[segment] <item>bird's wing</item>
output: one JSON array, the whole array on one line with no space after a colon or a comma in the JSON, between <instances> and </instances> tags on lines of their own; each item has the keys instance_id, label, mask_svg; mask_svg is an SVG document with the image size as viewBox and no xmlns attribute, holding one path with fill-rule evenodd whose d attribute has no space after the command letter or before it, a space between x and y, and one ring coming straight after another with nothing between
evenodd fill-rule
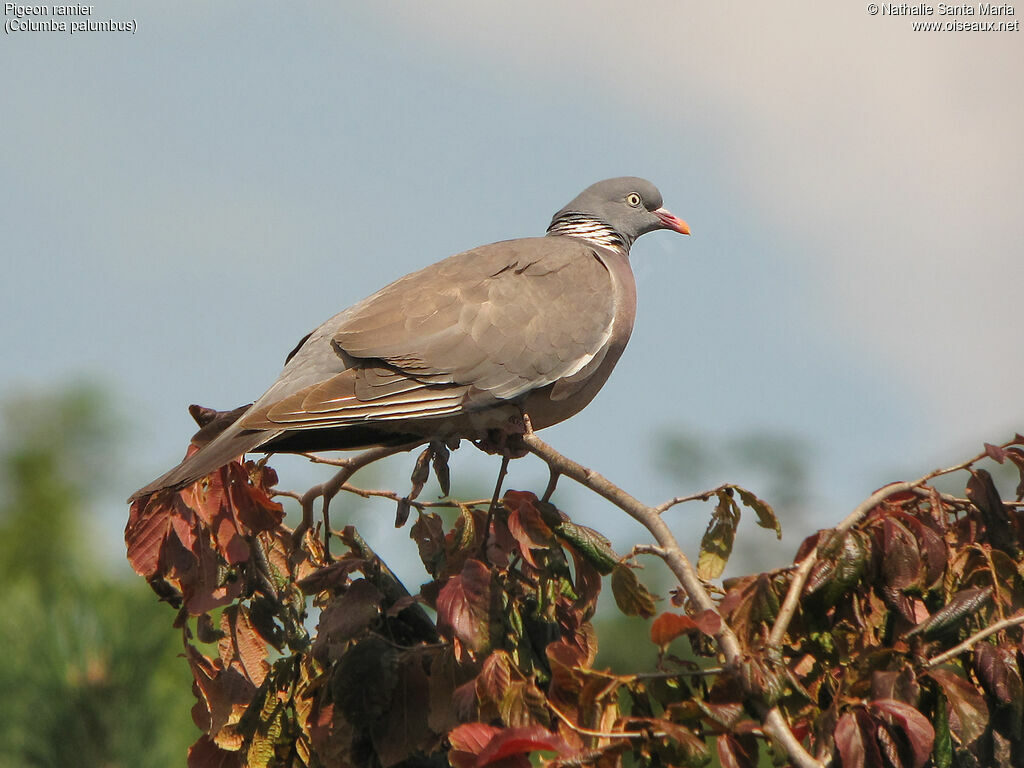
<instances>
[{"instance_id":1,"label":"bird's wing","mask_svg":"<svg viewBox=\"0 0 1024 768\"><path fill-rule=\"evenodd\" d=\"M462 253L400 279L336 317L330 340L345 369L268 402L259 402L243 420L245 428L304 429L374 421L444 417L508 400L574 375L602 354L611 332L616 310L614 286L609 271L591 247L572 238L535 238L498 243ZM325 345L329 340L314 332L311 342Z\"/></svg>"}]
</instances>

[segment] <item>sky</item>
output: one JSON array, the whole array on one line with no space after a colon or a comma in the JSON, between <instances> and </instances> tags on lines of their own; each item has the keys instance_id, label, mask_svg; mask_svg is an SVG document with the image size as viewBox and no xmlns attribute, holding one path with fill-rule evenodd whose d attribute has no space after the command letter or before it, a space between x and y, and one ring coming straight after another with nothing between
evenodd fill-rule
<instances>
[{"instance_id":1,"label":"sky","mask_svg":"<svg viewBox=\"0 0 1024 768\"><path fill-rule=\"evenodd\" d=\"M780 434L805 447L812 483L809 507L779 550L784 562L807 531L833 524L877 486L959 461L1024 429L1019 308L1024 277L1020 225L1024 196L1024 37L1022 32L914 31L914 19L856 2L694 3L686 0L432 3L96 2L87 21L134 21L134 32L18 31L19 19L7 9L0 61L6 74L0 111L0 224L3 257L0 398L46 391L87 379L113 392L125 432L104 523L116 541L126 513L119 500L178 460L193 429L185 409L192 402L226 409L254 399L273 381L294 342L326 318L403 274L480 243L542 234L552 214L592 181L637 174L659 185L668 208L690 223L692 237L651 233L631 251L640 304L632 341L603 392L583 413L541 435L551 444L651 503L728 480L743 484L760 480L742 467L694 487L656 467L657 435L678 430L717 450L756 434ZM640 539L613 507L561 486L556 500L580 521ZM454 475L494 476L496 461L465 447L452 457ZM511 486L542 489L547 473L532 458L513 465ZM284 485L308 485L325 472L283 460ZM703 531L706 509L674 518L685 539ZM400 487L412 466L409 456L394 462L381 481ZM369 518L387 538L391 509ZM959 18L1015 22L1023 7L1004 17Z\"/></svg>"}]
</instances>

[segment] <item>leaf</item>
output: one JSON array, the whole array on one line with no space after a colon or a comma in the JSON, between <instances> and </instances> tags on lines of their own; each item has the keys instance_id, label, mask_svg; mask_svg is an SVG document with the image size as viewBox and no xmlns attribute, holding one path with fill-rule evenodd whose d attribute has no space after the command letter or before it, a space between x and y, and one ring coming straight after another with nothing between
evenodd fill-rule
<instances>
[{"instance_id":1,"label":"leaf","mask_svg":"<svg viewBox=\"0 0 1024 768\"><path fill-rule=\"evenodd\" d=\"M128 559L133 569L140 575L149 578L157 573L164 542L171 527L170 507L167 502L167 494L156 494L149 497L137 500L131 505L129 519L125 532Z\"/></svg>"},{"instance_id":2,"label":"leaf","mask_svg":"<svg viewBox=\"0 0 1024 768\"><path fill-rule=\"evenodd\" d=\"M394 527L398 529L402 528L408 520L412 507L411 499L407 496L398 499Z\"/></svg>"},{"instance_id":3,"label":"leaf","mask_svg":"<svg viewBox=\"0 0 1024 768\"><path fill-rule=\"evenodd\" d=\"M903 590L918 584L922 567L922 558L915 538L906 527L892 516L887 516L882 523L882 573L888 585L897 590Z\"/></svg>"},{"instance_id":4,"label":"leaf","mask_svg":"<svg viewBox=\"0 0 1024 768\"><path fill-rule=\"evenodd\" d=\"M318 624L317 637L314 646L317 652L331 645L340 646L360 636L380 617L382 596L379 590L370 582L364 579L355 580L345 592L332 598L322 610Z\"/></svg>"},{"instance_id":5,"label":"leaf","mask_svg":"<svg viewBox=\"0 0 1024 768\"><path fill-rule=\"evenodd\" d=\"M221 630L223 634L218 643L218 649L221 660L226 668L237 663L237 670L257 687L261 686L270 667L266 659L266 645L251 623L248 612L244 606L235 604L226 607L221 617Z\"/></svg>"},{"instance_id":6,"label":"leaf","mask_svg":"<svg viewBox=\"0 0 1024 768\"><path fill-rule=\"evenodd\" d=\"M439 485L442 497L446 497L450 495L450 487L449 450L442 443L432 444L432 465L435 477Z\"/></svg>"},{"instance_id":7,"label":"leaf","mask_svg":"<svg viewBox=\"0 0 1024 768\"><path fill-rule=\"evenodd\" d=\"M740 518L739 508L729 489L725 488L716 492L719 502L712 516L707 529L702 539L697 568L699 577L705 580L718 578L724 570L732 550L736 531Z\"/></svg>"},{"instance_id":8,"label":"leaf","mask_svg":"<svg viewBox=\"0 0 1024 768\"><path fill-rule=\"evenodd\" d=\"M438 630L443 634L457 638L474 651L484 651L490 644L491 576L488 567L476 559L468 559L460 574L450 578L440 592L437 599Z\"/></svg>"},{"instance_id":9,"label":"leaf","mask_svg":"<svg viewBox=\"0 0 1024 768\"><path fill-rule=\"evenodd\" d=\"M950 729L963 745L969 746L984 734L989 722L989 712L984 698L973 685L947 666L941 666L931 670L926 674L940 685L948 703Z\"/></svg>"},{"instance_id":10,"label":"leaf","mask_svg":"<svg viewBox=\"0 0 1024 768\"><path fill-rule=\"evenodd\" d=\"M738 486L732 486L739 495L743 504L754 511L757 516L757 523L760 527L776 531L777 539L781 540L782 536L782 530L781 525L770 505L749 491Z\"/></svg>"},{"instance_id":11,"label":"leaf","mask_svg":"<svg viewBox=\"0 0 1024 768\"><path fill-rule=\"evenodd\" d=\"M614 570L621 559L612 548L609 540L593 529L564 520L556 529L557 535L566 541L589 563L603 575L608 575Z\"/></svg>"},{"instance_id":12,"label":"leaf","mask_svg":"<svg viewBox=\"0 0 1024 768\"><path fill-rule=\"evenodd\" d=\"M853 712L846 712L839 718L834 731L834 740L842 762L842 768L863 768L867 765L866 758L866 751L863 734L857 722L857 718Z\"/></svg>"},{"instance_id":13,"label":"leaf","mask_svg":"<svg viewBox=\"0 0 1024 768\"><path fill-rule=\"evenodd\" d=\"M560 737L539 726L527 727L502 729L490 739L486 746L479 754L475 763L478 768L495 763L511 757L528 755L534 751L555 752L566 757L573 752ZM530 765L527 760L523 765Z\"/></svg>"},{"instance_id":14,"label":"leaf","mask_svg":"<svg viewBox=\"0 0 1024 768\"><path fill-rule=\"evenodd\" d=\"M1024 704L1024 687L1014 651L1007 647L993 645L983 641L975 647L973 657L973 666L986 691L1002 705L1015 704L1019 707Z\"/></svg>"},{"instance_id":15,"label":"leaf","mask_svg":"<svg viewBox=\"0 0 1024 768\"><path fill-rule=\"evenodd\" d=\"M650 618L656 613L655 598L639 581L632 569L624 565L618 565L612 573L612 591L619 609L625 614L631 616L639 616L643 618Z\"/></svg>"},{"instance_id":16,"label":"leaf","mask_svg":"<svg viewBox=\"0 0 1024 768\"><path fill-rule=\"evenodd\" d=\"M208 735L204 734L188 749L187 768L242 768L243 764L242 756L240 752L221 749Z\"/></svg>"},{"instance_id":17,"label":"leaf","mask_svg":"<svg viewBox=\"0 0 1024 768\"><path fill-rule=\"evenodd\" d=\"M993 593L993 586L963 590L954 595L948 604L906 633L907 638L917 634L922 634L926 637L936 636L944 631L960 626L962 619L975 613L990 599Z\"/></svg>"},{"instance_id":18,"label":"leaf","mask_svg":"<svg viewBox=\"0 0 1024 768\"><path fill-rule=\"evenodd\" d=\"M452 750L449 755L449 759L456 768L472 768L476 763L476 759L490 741L502 729L482 723L474 722L460 725L448 734L448 739L452 746Z\"/></svg>"},{"instance_id":19,"label":"leaf","mask_svg":"<svg viewBox=\"0 0 1024 768\"><path fill-rule=\"evenodd\" d=\"M881 716L881 719L891 723L903 731L911 748L914 768L923 768L932 751L935 737L935 732L930 722L922 713L912 706L904 702L893 699L878 699L870 702L870 707Z\"/></svg>"},{"instance_id":20,"label":"leaf","mask_svg":"<svg viewBox=\"0 0 1024 768\"><path fill-rule=\"evenodd\" d=\"M664 612L651 623L650 635L652 642L663 650L675 639L684 634L698 631L697 623L689 617L678 613Z\"/></svg>"},{"instance_id":21,"label":"leaf","mask_svg":"<svg viewBox=\"0 0 1024 768\"><path fill-rule=\"evenodd\" d=\"M838 600L849 592L860 580L865 572L871 551L870 537L862 531L852 529L841 540L837 548L832 538L819 548L819 558L813 567L805 588L805 596L819 593L819 597L827 607L835 605Z\"/></svg>"}]
</instances>

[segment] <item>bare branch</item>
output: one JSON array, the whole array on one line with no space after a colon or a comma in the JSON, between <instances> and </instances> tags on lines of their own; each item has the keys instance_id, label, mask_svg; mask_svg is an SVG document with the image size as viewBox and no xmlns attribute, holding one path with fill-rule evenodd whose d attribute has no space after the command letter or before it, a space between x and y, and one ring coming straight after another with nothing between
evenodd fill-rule
<instances>
[{"instance_id":1,"label":"bare branch","mask_svg":"<svg viewBox=\"0 0 1024 768\"><path fill-rule=\"evenodd\" d=\"M974 647L977 643L994 634L1011 627L1024 624L1024 611L1006 618L981 630L954 647L924 662L924 668L931 668L939 665Z\"/></svg>"},{"instance_id":2,"label":"bare branch","mask_svg":"<svg viewBox=\"0 0 1024 768\"><path fill-rule=\"evenodd\" d=\"M321 459L312 455L307 455L311 460L342 467L335 475L325 482L313 486L298 499L302 507L303 517L293 532L293 540L299 542L313 523L313 503L318 498L323 498L323 513L325 520L325 535L330 529L327 518L330 501L343 487L351 476L360 469L379 460L395 454L408 451L416 447L422 443L412 443L395 447L381 447L373 448L346 459L336 460Z\"/></svg>"},{"instance_id":3,"label":"bare branch","mask_svg":"<svg viewBox=\"0 0 1024 768\"><path fill-rule=\"evenodd\" d=\"M543 441L534 433L527 422L527 430L522 438L528 449L544 461L551 470L568 476L613 503L647 528L664 552L663 558L694 605L700 609L717 613L717 609L690 561L683 552L670 528L661 517L658 509L646 505L599 474L565 457ZM794 763L801 768L820 768L821 763L808 753L793 733L787 721L777 707L769 707L755 700L765 729L785 750ZM738 638L723 618L718 632L715 637L726 659L728 668L735 669L742 663L742 651Z\"/></svg>"}]
</instances>

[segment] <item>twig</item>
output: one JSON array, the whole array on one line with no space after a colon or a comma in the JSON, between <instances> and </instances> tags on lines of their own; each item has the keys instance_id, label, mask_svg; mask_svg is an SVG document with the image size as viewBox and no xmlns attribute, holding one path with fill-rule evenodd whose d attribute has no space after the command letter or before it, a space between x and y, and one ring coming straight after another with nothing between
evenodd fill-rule
<instances>
[{"instance_id":1,"label":"twig","mask_svg":"<svg viewBox=\"0 0 1024 768\"><path fill-rule=\"evenodd\" d=\"M844 537L846 533L874 508L892 496L909 491L915 491L935 477L965 469L989 455L985 451L968 460L947 468L934 470L913 481L890 484L878 490L861 503L838 525L833 529L833 536ZM789 588L770 632L767 645L773 648L781 648L788 627L794 615L808 578L817 558L817 550L813 549L793 570ZM1015 443L1011 440L1001 447L1006 447Z\"/></svg>"},{"instance_id":2,"label":"twig","mask_svg":"<svg viewBox=\"0 0 1024 768\"><path fill-rule=\"evenodd\" d=\"M312 487L298 498L302 508L303 515L302 519L293 532L293 542L300 542L313 521L313 503L319 497L323 497L323 514L325 522L325 536L329 535L330 529L328 515L330 502L353 474L367 465L392 455L410 450L422 443L412 443L401 446L372 448L356 455L342 460L328 460L308 455L311 460L342 467L335 475L325 482Z\"/></svg>"},{"instance_id":3,"label":"twig","mask_svg":"<svg viewBox=\"0 0 1024 768\"><path fill-rule=\"evenodd\" d=\"M927 669L941 664L970 649L979 642L991 635L1011 627L1024 624L1024 612L1020 612L983 629L952 648L926 661L923 666Z\"/></svg>"},{"instance_id":4,"label":"twig","mask_svg":"<svg viewBox=\"0 0 1024 768\"><path fill-rule=\"evenodd\" d=\"M527 424L527 429L522 438L528 449L540 458L552 469L573 479L613 503L647 528L664 551L663 558L692 602L701 610L717 611L716 607L689 560L683 553L672 531L662 518L657 509L646 505L599 474L565 457L539 438ZM755 701L765 729L782 747L798 768L820 768L821 763L809 754L794 734L780 710ZM736 669L742 662L742 650L737 637L723 618L720 629L715 637L730 669Z\"/></svg>"},{"instance_id":5,"label":"twig","mask_svg":"<svg viewBox=\"0 0 1024 768\"><path fill-rule=\"evenodd\" d=\"M590 736L599 738L620 739L626 739L641 738L649 734L645 732L636 731L610 732L602 732L589 729L576 725L549 700L547 705L556 715L560 719L572 730L582 735ZM667 735L662 733L655 733L654 735L661 736Z\"/></svg>"},{"instance_id":6,"label":"twig","mask_svg":"<svg viewBox=\"0 0 1024 768\"><path fill-rule=\"evenodd\" d=\"M699 493L686 496L678 496L659 505L653 508L660 514L674 506L691 501L708 501L714 495L725 488L730 487L729 484L723 484L715 488Z\"/></svg>"}]
</instances>

